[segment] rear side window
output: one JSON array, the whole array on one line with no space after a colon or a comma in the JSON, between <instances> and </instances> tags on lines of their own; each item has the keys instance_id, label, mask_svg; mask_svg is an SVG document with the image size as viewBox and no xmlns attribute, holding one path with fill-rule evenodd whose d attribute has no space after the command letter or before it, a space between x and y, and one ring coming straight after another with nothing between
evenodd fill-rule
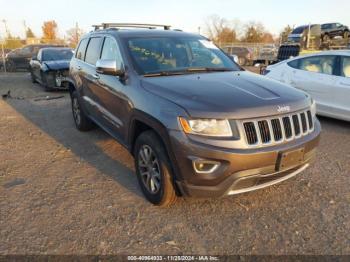
<instances>
[{"instance_id":1,"label":"rear side window","mask_svg":"<svg viewBox=\"0 0 350 262\"><path fill-rule=\"evenodd\" d=\"M90 40L86 51L85 62L92 65L95 65L97 61L100 57L101 51L101 46L102 38L98 37L100 38L91 38Z\"/></svg>"},{"instance_id":2,"label":"rear side window","mask_svg":"<svg viewBox=\"0 0 350 262\"><path fill-rule=\"evenodd\" d=\"M316 56L312 57L309 57L301 59L300 58L299 65L299 69L306 71L324 74L331 75L335 74L336 68L336 56Z\"/></svg>"},{"instance_id":3,"label":"rear side window","mask_svg":"<svg viewBox=\"0 0 350 262\"><path fill-rule=\"evenodd\" d=\"M290 67L297 69L299 68L299 59L297 59L292 61L291 61L287 63Z\"/></svg>"},{"instance_id":4,"label":"rear side window","mask_svg":"<svg viewBox=\"0 0 350 262\"><path fill-rule=\"evenodd\" d=\"M341 60L341 74L343 77L347 77L350 78L350 57L347 57L343 56Z\"/></svg>"},{"instance_id":5,"label":"rear side window","mask_svg":"<svg viewBox=\"0 0 350 262\"><path fill-rule=\"evenodd\" d=\"M86 49L88 43L88 39L82 39L76 52L76 57L77 59L84 60Z\"/></svg>"}]
</instances>

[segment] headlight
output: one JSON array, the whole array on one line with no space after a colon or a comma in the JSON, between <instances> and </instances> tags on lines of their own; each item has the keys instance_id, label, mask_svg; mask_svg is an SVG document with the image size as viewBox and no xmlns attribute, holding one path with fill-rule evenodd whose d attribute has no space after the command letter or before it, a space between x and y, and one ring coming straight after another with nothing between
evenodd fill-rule
<instances>
[{"instance_id":1,"label":"headlight","mask_svg":"<svg viewBox=\"0 0 350 262\"><path fill-rule=\"evenodd\" d=\"M316 116L316 103L314 99L311 99L311 110L310 108L311 112L311 113L313 117Z\"/></svg>"},{"instance_id":2,"label":"headlight","mask_svg":"<svg viewBox=\"0 0 350 262\"><path fill-rule=\"evenodd\" d=\"M60 87L62 83L62 77L61 73L58 72L56 75L55 82L56 82L56 86Z\"/></svg>"},{"instance_id":3,"label":"headlight","mask_svg":"<svg viewBox=\"0 0 350 262\"><path fill-rule=\"evenodd\" d=\"M180 117L179 120L182 127L185 133L192 134L207 136L224 137L231 137L233 136L230 124L228 120L224 119L225 120L213 119L195 119L187 120L184 118Z\"/></svg>"}]
</instances>

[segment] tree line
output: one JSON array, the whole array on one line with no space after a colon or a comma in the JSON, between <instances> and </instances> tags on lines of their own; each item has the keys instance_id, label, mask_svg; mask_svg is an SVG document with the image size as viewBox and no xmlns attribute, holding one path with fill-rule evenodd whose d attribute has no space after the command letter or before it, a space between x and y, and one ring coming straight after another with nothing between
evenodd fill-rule
<instances>
[{"instance_id":1,"label":"tree line","mask_svg":"<svg viewBox=\"0 0 350 262\"><path fill-rule=\"evenodd\" d=\"M216 15L212 15L206 19L205 26L205 33L208 37L218 45L225 44L241 42L248 43L276 43L285 41L292 30L292 26L287 25L280 34L279 36L275 37L266 29L262 23L258 22L251 21L243 24L237 20L230 21L227 19Z\"/></svg>"},{"instance_id":2,"label":"tree line","mask_svg":"<svg viewBox=\"0 0 350 262\"><path fill-rule=\"evenodd\" d=\"M66 31L66 37L62 39L58 35L58 26L55 20L44 21L41 28L42 30L42 36L39 38L36 36L30 27L27 27L25 33L25 39L21 39L18 37L14 37L8 29L6 35L4 39L4 48L11 49L19 48L26 44L32 40L36 42L38 41L42 44L57 44L64 45L68 44L72 48L76 47L80 38L85 32L79 27L77 23L74 27Z\"/></svg>"}]
</instances>

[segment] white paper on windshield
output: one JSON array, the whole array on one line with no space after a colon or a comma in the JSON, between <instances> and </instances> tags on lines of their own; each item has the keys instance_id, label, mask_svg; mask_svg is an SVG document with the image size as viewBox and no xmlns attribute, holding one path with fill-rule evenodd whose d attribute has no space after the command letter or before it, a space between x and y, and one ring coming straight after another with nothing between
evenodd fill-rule
<instances>
[{"instance_id":1,"label":"white paper on windshield","mask_svg":"<svg viewBox=\"0 0 350 262\"><path fill-rule=\"evenodd\" d=\"M206 40L199 40L206 48L211 49L218 49L217 45L216 47L215 44L213 42Z\"/></svg>"}]
</instances>

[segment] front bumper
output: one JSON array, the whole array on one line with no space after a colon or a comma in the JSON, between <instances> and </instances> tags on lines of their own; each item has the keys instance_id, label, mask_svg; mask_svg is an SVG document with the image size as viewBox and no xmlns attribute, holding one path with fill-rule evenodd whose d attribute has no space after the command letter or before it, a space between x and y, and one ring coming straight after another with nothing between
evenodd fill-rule
<instances>
[{"instance_id":1,"label":"front bumper","mask_svg":"<svg viewBox=\"0 0 350 262\"><path fill-rule=\"evenodd\" d=\"M316 148L319 142L321 129L319 122L316 120L314 131L303 137L286 143L264 148L244 149L227 149L199 143L192 140L180 131L170 131L170 137L175 158L177 174L175 183L182 195L193 197L219 197L227 195L238 194L263 188L283 181L296 175L306 169L314 157L316 152ZM220 166L213 172L209 174L202 174L194 172L192 160L195 158L204 159L219 162ZM299 149L303 149L303 159L298 164L285 167L281 171L279 165L283 153Z\"/></svg>"}]
</instances>

